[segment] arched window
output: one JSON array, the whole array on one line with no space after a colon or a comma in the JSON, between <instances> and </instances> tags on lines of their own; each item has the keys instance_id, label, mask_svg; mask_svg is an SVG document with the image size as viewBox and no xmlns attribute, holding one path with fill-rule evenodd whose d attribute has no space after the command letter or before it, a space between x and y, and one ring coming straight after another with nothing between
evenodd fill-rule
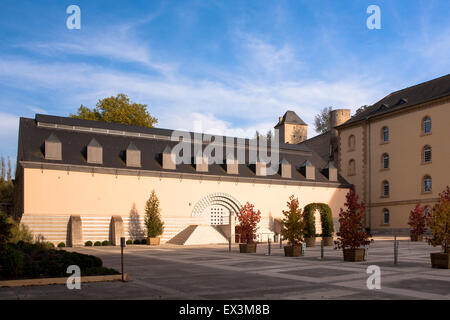
<instances>
[{"instance_id":1,"label":"arched window","mask_svg":"<svg viewBox=\"0 0 450 320\"><path fill-rule=\"evenodd\" d=\"M423 148L423 162L426 163L430 163L431 161L432 154L431 153L431 146L427 145Z\"/></svg>"},{"instance_id":2,"label":"arched window","mask_svg":"<svg viewBox=\"0 0 450 320\"><path fill-rule=\"evenodd\" d=\"M382 130L382 142L388 142L389 140L389 131L388 127L383 127Z\"/></svg>"},{"instance_id":3,"label":"arched window","mask_svg":"<svg viewBox=\"0 0 450 320\"><path fill-rule=\"evenodd\" d=\"M431 132L431 118L427 116L423 119L422 127L424 135L425 134L427 134Z\"/></svg>"},{"instance_id":4,"label":"arched window","mask_svg":"<svg viewBox=\"0 0 450 320\"><path fill-rule=\"evenodd\" d=\"M390 190L389 183L388 181L383 181L382 184L382 196L385 197L389 197Z\"/></svg>"},{"instance_id":5,"label":"arched window","mask_svg":"<svg viewBox=\"0 0 450 320\"><path fill-rule=\"evenodd\" d=\"M356 174L355 161L354 159L351 159L348 164L348 175L354 175Z\"/></svg>"},{"instance_id":6,"label":"arched window","mask_svg":"<svg viewBox=\"0 0 450 320\"><path fill-rule=\"evenodd\" d=\"M432 181L430 176L426 175L425 177L424 175L423 182L423 192L431 192L432 188Z\"/></svg>"},{"instance_id":7,"label":"arched window","mask_svg":"<svg viewBox=\"0 0 450 320\"><path fill-rule=\"evenodd\" d=\"M348 139L348 147L349 151L355 150L355 146L356 144L355 142L356 140L354 135L350 135Z\"/></svg>"},{"instance_id":8,"label":"arched window","mask_svg":"<svg viewBox=\"0 0 450 320\"><path fill-rule=\"evenodd\" d=\"M390 213L388 209L384 208L383 211L383 223L385 224L389 224L390 220Z\"/></svg>"},{"instance_id":9,"label":"arched window","mask_svg":"<svg viewBox=\"0 0 450 320\"><path fill-rule=\"evenodd\" d=\"M382 168L384 169L388 169L389 167L389 155L386 153L385 152L382 156Z\"/></svg>"}]
</instances>

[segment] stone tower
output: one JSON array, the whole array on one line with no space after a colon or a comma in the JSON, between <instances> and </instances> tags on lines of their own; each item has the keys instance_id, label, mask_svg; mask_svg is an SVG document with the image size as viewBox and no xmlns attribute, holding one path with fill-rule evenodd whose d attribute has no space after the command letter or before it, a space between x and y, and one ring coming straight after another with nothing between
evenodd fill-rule
<instances>
[{"instance_id":1,"label":"stone tower","mask_svg":"<svg viewBox=\"0 0 450 320\"><path fill-rule=\"evenodd\" d=\"M334 160L336 164L338 160L338 130L334 128L338 126L349 120L351 116L350 109L337 109L330 112L330 129L331 133L330 138L330 160Z\"/></svg>"},{"instance_id":2,"label":"stone tower","mask_svg":"<svg viewBox=\"0 0 450 320\"><path fill-rule=\"evenodd\" d=\"M274 128L279 130L280 143L299 144L307 139L307 124L293 111L288 110L283 116L279 118L279 122L275 126Z\"/></svg>"}]
</instances>

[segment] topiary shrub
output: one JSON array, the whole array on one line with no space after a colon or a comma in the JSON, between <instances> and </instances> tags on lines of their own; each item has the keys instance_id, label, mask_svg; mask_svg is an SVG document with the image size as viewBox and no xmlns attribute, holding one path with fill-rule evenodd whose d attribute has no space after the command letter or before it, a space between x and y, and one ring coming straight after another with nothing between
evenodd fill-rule
<instances>
[{"instance_id":1,"label":"topiary shrub","mask_svg":"<svg viewBox=\"0 0 450 320\"><path fill-rule=\"evenodd\" d=\"M314 238L316 235L315 222L315 218L314 214L317 208L317 207L315 203L311 203L304 207L303 211L303 215L305 223L304 235L308 238Z\"/></svg>"},{"instance_id":2,"label":"topiary shrub","mask_svg":"<svg viewBox=\"0 0 450 320\"><path fill-rule=\"evenodd\" d=\"M58 243L57 247L60 248L65 247L65 243L63 242L59 242L61 243Z\"/></svg>"},{"instance_id":3,"label":"topiary shrub","mask_svg":"<svg viewBox=\"0 0 450 320\"><path fill-rule=\"evenodd\" d=\"M101 244L103 246L109 246L110 244L108 240L104 240Z\"/></svg>"},{"instance_id":4,"label":"topiary shrub","mask_svg":"<svg viewBox=\"0 0 450 320\"><path fill-rule=\"evenodd\" d=\"M99 241L96 241L94 244L94 246L100 246L103 244Z\"/></svg>"},{"instance_id":5,"label":"topiary shrub","mask_svg":"<svg viewBox=\"0 0 450 320\"><path fill-rule=\"evenodd\" d=\"M85 246L93 246L93 245L92 241L86 241L85 244Z\"/></svg>"},{"instance_id":6,"label":"topiary shrub","mask_svg":"<svg viewBox=\"0 0 450 320\"><path fill-rule=\"evenodd\" d=\"M133 244L141 244L141 241L139 239L135 239L133 242Z\"/></svg>"},{"instance_id":7,"label":"topiary shrub","mask_svg":"<svg viewBox=\"0 0 450 320\"><path fill-rule=\"evenodd\" d=\"M150 197L146 203L145 212L145 216L144 221L147 232L147 236L152 238L160 236L163 232L164 228L164 224L161 219L160 215L159 200L154 190L152 190ZM145 243L140 242L143 244Z\"/></svg>"},{"instance_id":8,"label":"topiary shrub","mask_svg":"<svg viewBox=\"0 0 450 320\"><path fill-rule=\"evenodd\" d=\"M128 239L126 242L127 245L130 245L134 242L130 239Z\"/></svg>"},{"instance_id":9,"label":"topiary shrub","mask_svg":"<svg viewBox=\"0 0 450 320\"><path fill-rule=\"evenodd\" d=\"M141 242L141 244L147 244L147 240L146 239L142 239Z\"/></svg>"}]
</instances>

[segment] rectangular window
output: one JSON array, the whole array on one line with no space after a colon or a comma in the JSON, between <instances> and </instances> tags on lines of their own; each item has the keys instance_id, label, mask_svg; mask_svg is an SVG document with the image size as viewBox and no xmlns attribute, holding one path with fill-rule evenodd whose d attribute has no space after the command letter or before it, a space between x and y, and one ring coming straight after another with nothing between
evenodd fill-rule
<instances>
[{"instance_id":1,"label":"rectangular window","mask_svg":"<svg viewBox=\"0 0 450 320\"><path fill-rule=\"evenodd\" d=\"M388 210L384 210L383 213L383 223L385 224L389 224L389 212Z\"/></svg>"},{"instance_id":2,"label":"rectangular window","mask_svg":"<svg viewBox=\"0 0 450 320\"><path fill-rule=\"evenodd\" d=\"M431 161L431 149L427 149L429 148L425 149L424 154L424 162L427 163Z\"/></svg>"}]
</instances>

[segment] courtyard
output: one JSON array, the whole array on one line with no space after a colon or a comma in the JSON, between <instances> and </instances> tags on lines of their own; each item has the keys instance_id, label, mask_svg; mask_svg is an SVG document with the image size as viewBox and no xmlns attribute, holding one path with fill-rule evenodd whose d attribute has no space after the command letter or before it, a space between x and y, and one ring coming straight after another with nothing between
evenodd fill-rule
<instances>
[{"instance_id":1,"label":"courtyard","mask_svg":"<svg viewBox=\"0 0 450 320\"><path fill-rule=\"evenodd\" d=\"M227 245L213 245L191 246L162 245L153 247L142 245L130 245L125 248L125 272L130 275L131 281L126 283L118 282L87 283L81 285L81 290L69 290L64 285L6 288L0 288L0 300L11 299L185 299L203 300L248 299L268 300L278 299L289 300L342 299L346 300L361 299L450 299L450 270L432 269L429 254L440 249L431 247L425 242L411 242L406 238L400 238L399 245L398 265L394 264L394 244L392 238L375 237L375 241L369 248L367 260L359 263L343 262L342 252L329 247L324 248L324 259L321 261L321 249L318 241L315 248L308 248L304 256L292 258L284 257L283 249L276 243L271 245L271 255L267 256L268 250L267 244L258 244L257 254L240 254L238 245L234 244L230 253ZM106 266L120 270L120 247L106 246L108 247L83 247L66 249L100 257ZM368 289L366 284L369 275L366 268L371 265L379 266L381 270L381 289Z\"/></svg>"}]
</instances>

